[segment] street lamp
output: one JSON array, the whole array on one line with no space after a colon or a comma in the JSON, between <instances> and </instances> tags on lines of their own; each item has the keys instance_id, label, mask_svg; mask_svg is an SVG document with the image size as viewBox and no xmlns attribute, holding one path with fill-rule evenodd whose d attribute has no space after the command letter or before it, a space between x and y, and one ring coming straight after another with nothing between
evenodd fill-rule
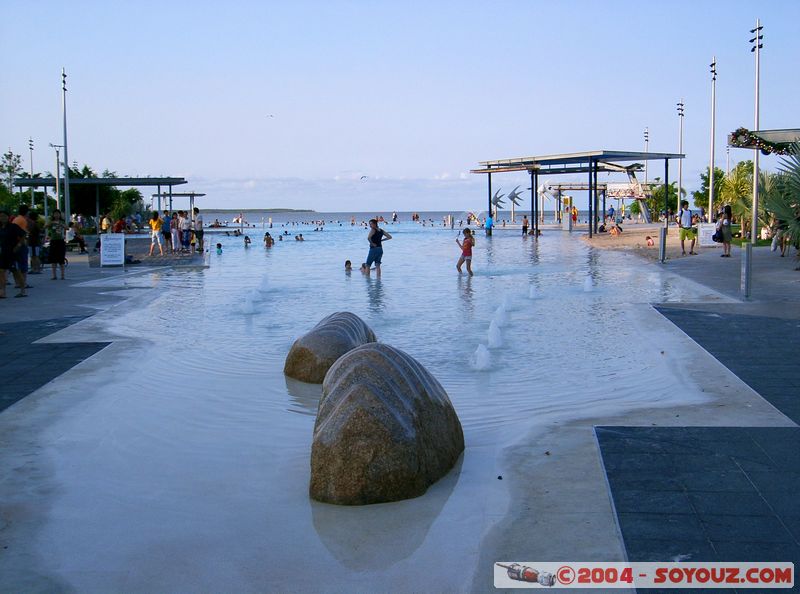
<instances>
[{"instance_id":1,"label":"street lamp","mask_svg":"<svg viewBox=\"0 0 800 594\"><path fill-rule=\"evenodd\" d=\"M710 71L712 76L711 97L711 130L710 149L709 180L708 184L709 190L709 199L708 222L712 223L714 198L715 148L715 88L717 75L716 66L716 58L714 56L710 65Z\"/></svg>"},{"instance_id":2,"label":"street lamp","mask_svg":"<svg viewBox=\"0 0 800 594\"><path fill-rule=\"evenodd\" d=\"M730 175L730 146L726 146L726 175Z\"/></svg>"},{"instance_id":3,"label":"street lamp","mask_svg":"<svg viewBox=\"0 0 800 594\"><path fill-rule=\"evenodd\" d=\"M644 131L645 151L646 155L648 153L649 145L649 130L647 126ZM646 157L645 162L645 178L644 176L645 186L648 182L648 161Z\"/></svg>"},{"instance_id":4,"label":"street lamp","mask_svg":"<svg viewBox=\"0 0 800 594\"><path fill-rule=\"evenodd\" d=\"M759 19L757 19L755 28L749 31L756 36L749 40L753 45L751 52L755 53L755 93L754 116L754 132L759 131L759 105L760 73L760 50L764 45L760 42L763 38L761 32L763 28ZM758 211L759 189L758 183L759 179L759 149L755 147L754 152L753 187L752 216L751 235L751 243L755 246L757 239Z\"/></svg>"},{"instance_id":5,"label":"street lamp","mask_svg":"<svg viewBox=\"0 0 800 594\"><path fill-rule=\"evenodd\" d=\"M68 154L67 141L67 127L66 104L66 80L67 76L63 67L62 70L62 103L63 125L63 137L64 161L64 218L68 225L71 217L70 208L69 179Z\"/></svg>"},{"instance_id":6,"label":"street lamp","mask_svg":"<svg viewBox=\"0 0 800 594\"><path fill-rule=\"evenodd\" d=\"M61 207L60 196L60 160L59 156L60 150L64 146L50 143L49 142L49 146L55 149L56 155L56 166L55 170L56 186L56 197L57 207L60 211ZM46 217L47 205L45 200L45 215Z\"/></svg>"},{"instance_id":7,"label":"street lamp","mask_svg":"<svg viewBox=\"0 0 800 594\"><path fill-rule=\"evenodd\" d=\"M33 180L33 156L34 144L32 138L33 137L29 137L30 162L30 170L31 180ZM32 184L31 189L31 201L30 206L32 210L34 207L34 188Z\"/></svg>"},{"instance_id":8,"label":"street lamp","mask_svg":"<svg viewBox=\"0 0 800 594\"><path fill-rule=\"evenodd\" d=\"M685 106L682 98L678 104L677 102L677 111L679 118L679 146L678 153L682 155L683 151L682 147L683 141L683 129L684 107ZM682 181L682 159L678 158L678 191L676 212L680 212Z\"/></svg>"}]
</instances>

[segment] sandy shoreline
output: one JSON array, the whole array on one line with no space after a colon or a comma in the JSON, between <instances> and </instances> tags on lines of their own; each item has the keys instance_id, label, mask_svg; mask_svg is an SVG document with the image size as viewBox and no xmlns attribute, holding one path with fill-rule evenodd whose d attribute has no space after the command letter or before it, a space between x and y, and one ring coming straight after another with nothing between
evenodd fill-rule
<instances>
[{"instance_id":1,"label":"sandy shoreline","mask_svg":"<svg viewBox=\"0 0 800 594\"><path fill-rule=\"evenodd\" d=\"M651 225L643 226L629 225L624 227L623 233L617 236L606 233L594 234L591 240L587 234L581 236L581 240L593 247L603 249L629 250L651 261L659 261L659 232L662 225ZM669 229L667 236L667 259L678 258L682 257L678 229L674 226ZM716 249L714 248L700 248L696 242L694 251L698 252ZM648 247L646 239L649 235L655 243L652 247ZM691 242L687 240L685 244L686 252L688 258Z\"/></svg>"}]
</instances>

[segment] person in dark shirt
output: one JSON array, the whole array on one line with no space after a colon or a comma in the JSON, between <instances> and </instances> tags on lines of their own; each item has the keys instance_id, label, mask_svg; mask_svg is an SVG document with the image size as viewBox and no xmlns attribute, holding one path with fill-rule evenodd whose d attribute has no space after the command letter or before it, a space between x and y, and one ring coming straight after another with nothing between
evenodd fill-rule
<instances>
[{"instance_id":1,"label":"person in dark shirt","mask_svg":"<svg viewBox=\"0 0 800 594\"><path fill-rule=\"evenodd\" d=\"M378 223L377 219L371 219L369 222L370 229L368 234L369 250L366 265L368 271L374 262L378 277L381 273L381 264L383 252L382 242L393 238L388 232L378 227Z\"/></svg>"},{"instance_id":2,"label":"person in dark shirt","mask_svg":"<svg viewBox=\"0 0 800 594\"><path fill-rule=\"evenodd\" d=\"M27 247L25 242L26 232L14 223L9 222L9 212L0 209L0 298L6 298L6 271L11 270L20 291L15 297L26 297ZM24 267L19 264L20 258L24 258Z\"/></svg>"}]
</instances>

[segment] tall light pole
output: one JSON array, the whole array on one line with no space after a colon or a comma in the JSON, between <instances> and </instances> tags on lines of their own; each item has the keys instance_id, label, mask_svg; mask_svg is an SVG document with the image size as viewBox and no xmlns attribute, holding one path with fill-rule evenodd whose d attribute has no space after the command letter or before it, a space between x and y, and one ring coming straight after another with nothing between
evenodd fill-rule
<instances>
[{"instance_id":1,"label":"tall light pole","mask_svg":"<svg viewBox=\"0 0 800 594\"><path fill-rule=\"evenodd\" d=\"M708 222L712 222L714 197L715 149L715 88L717 75L716 66L716 58L714 56L710 65L710 71L712 75L711 96L711 128L710 151L709 176L708 186L709 188L709 199Z\"/></svg>"},{"instance_id":2,"label":"tall light pole","mask_svg":"<svg viewBox=\"0 0 800 594\"><path fill-rule=\"evenodd\" d=\"M60 160L59 156L60 150L64 146L50 143L49 142L49 146L55 149L56 155L56 166L55 170L56 186L56 197L57 207L60 211L61 207L60 196ZM45 205L45 210L47 207Z\"/></svg>"},{"instance_id":3,"label":"tall light pole","mask_svg":"<svg viewBox=\"0 0 800 594\"><path fill-rule=\"evenodd\" d=\"M644 131L645 151L646 155L649 151L649 129L647 126ZM644 176L645 186L648 182L648 161L649 160L645 159L645 178Z\"/></svg>"},{"instance_id":4,"label":"tall light pole","mask_svg":"<svg viewBox=\"0 0 800 594\"><path fill-rule=\"evenodd\" d=\"M33 167L33 156L34 144L32 138L33 137L29 137L30 162L30 170L31 182L33 179L34 172ZM30 206L32 210L34 207L34 188L35 187L31 186L31 199Z\"/></svg>"},{"instance_id":5,"label":"tall light pole","mask_svg":"<svg viewBox=\"0 0 800 594\"><path fill-rule=\"evenodd\" d=\"M677 102L677 111L679 119L679 146L678 153L683 154L682 144L683 146L683 130L684 108L684 103L682 98L678 104ZM678 192L676 213L680 212L682 181L682 159L678 158Z\"/></svg>"},{"instance_id":6,"label":"tall light pole","mask_svg":"<svg viewBox=\"0 0 800 594\"><path fill-rule=\"evenodd\" d=\"M730 176L730 146L726 146L726 176Z\"/></svg>"},{"instance_id":7,"label":"tall light pole","mask_svg":"<svg viewBox=\"0 0 800 594\"><path fill-rule=\"evenodd\" d=\"M754 44L750 51L755 53L755 93L754 116L754 132L759 130L759 101L760 79L760 50L764 45L760 42L763 38L761 32L763 28L759 19L757 19L755 28L749 32L756 34L749 42ZM757 241L759 186L759 150L757 147L754 151L753 188L752 213L751 238L751 242L754 246Z\"/></svg>"},{"instance_id":8,"label":"tall light pole","mask_svg":"<svg viewBox=\"0 0 800 594\"><path fill-rule=\"evenodd\" d=\"M68 225L71 217L70 210L69 177L68 155L67 140L67 127L66 104L66 80L67 76L63 67L62 70L62 103L63 125L63 137L64 161L64 218Z\"/></svg>"}]
</instances>

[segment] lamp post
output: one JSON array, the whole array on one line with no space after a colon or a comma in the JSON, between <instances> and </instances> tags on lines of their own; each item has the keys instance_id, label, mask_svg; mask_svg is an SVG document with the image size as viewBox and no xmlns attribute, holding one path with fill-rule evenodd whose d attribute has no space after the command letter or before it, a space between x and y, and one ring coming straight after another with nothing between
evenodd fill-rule
<instances>
[{"instance_id":1,"label":"lamp post","mask_svg":"<svg viewBox=\"0 0 800 594\"><path fill-rule=\"evenodd\" d=\"M55 149L56 155L56 166L55 170L56 186L56 199L57 207L60 211L61 207L60 196L60 160L59 156L60 150L64 146L50 143L49 142L49 146ZM48 208L45 206L45 210Z\"/></svg>"},{"instance_id":2,"label":"lamp post","mask_svg":"<svg viewBox=\"0 0 800 594\"><path fill-rule=\"evenodd\" d=\"M649 151L649 129L647 126L644 131L645 151L646 155ZM649 160L645 159L645 178L644 176L645 186L648 182L648 161Z\"/></svg>"},{"instance_id":3,"label":"lamp post","mask_svg":"<svg viewBox=\"0 0 800 594\"><path fill-rule=\"evenodd\" d=\"M757 132L759 128L759 106L760 74L760 50L764 45L760 42L763 38L761 32L763 28L758 18L755 29L749 31L755 35L750 41L753 45L751 52L755 53L755 92L754 115L754 132ZM757 147L754 151L753 188L752 213L751 236L751 242L754 246L757 240L759 185L759 150Z\"/></svg>"},{"instance_id":4,"label":"lamp post","mask_svg":"<svg viewBox=\"0 0 800 594\"><path fill-rule=\"evenodd\" d=\"M726 146L726 176L730 175L730 146Z\"/></svg>"},{"instance_id":5,"label":"lamp post","mask_svg":"<svg viewBox=\"0 0 800 594\"><path fill-rule=\"evenodd\" d=\"M717 75L716 66L716 58L714 56L710 65L710 71L712 76L711 97L711 127L710 150L709 177L708 185L709 189L709 199L708 222L711 223L713 215L714 191L715 132L715 87Z\"/></svg>"},{"instance_id":6,"label":"lamp post","mask_svg":"<svg viewBox=\"0 0 800 594\"><path fill-rule=\"evenodd\" d=\"M63 128L64 170L64 218L68 225L71 219L70 206L69 181L68 151L67 142L67 127L66 104L66 80L67 76L63 67L62 69L62 104Z\"/></svg>"},{"instance_id":7,"label":"lamp post","mask_svg":"<svg viewBox=\"0 0 800 594\"><path fill-rule=\"evenodd\" d=\"M33 167L33 156L34 144L32 138L33 137L29 137L30 162L30 172L31 180L33 180L33 174L34 176ZM30 206L32 210L34 207L34 188L35 187L31 186L31 199Z\"/></svg>"},{"instance_id":8,"label":"lamp post","mask_svg":"<svg viewBox=\"0 0 800 594\"><path fill-rule=\"evenodd\" d=\"M679 119L679 146L678 153L682 155L683 135L684 103L683 99L677 104L677 111ZM678 179L677 204L676 213L680 212L682 181L682 159L678 158Z\"/></svg>"}]
</instances>

